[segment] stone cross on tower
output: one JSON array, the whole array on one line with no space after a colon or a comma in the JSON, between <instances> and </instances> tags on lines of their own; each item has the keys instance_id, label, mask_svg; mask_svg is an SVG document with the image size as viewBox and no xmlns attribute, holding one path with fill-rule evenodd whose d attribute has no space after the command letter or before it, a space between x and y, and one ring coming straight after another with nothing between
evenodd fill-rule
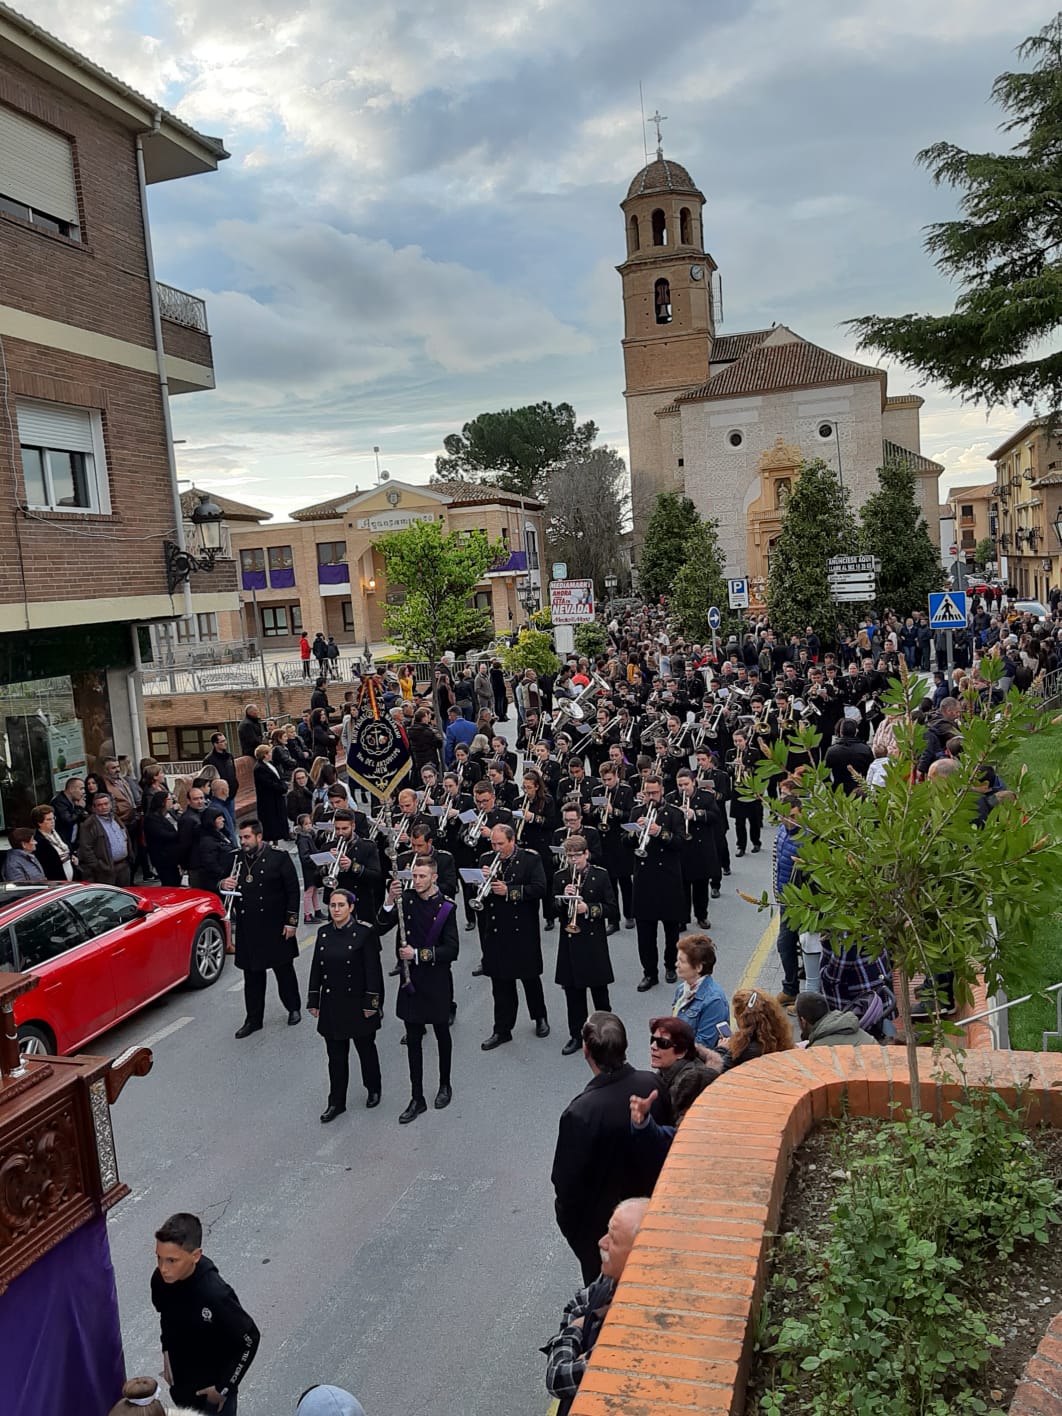
<instances>
[{"instance_id":1,"label":"stone cross on tower","mask_svg":"<svg viewBox=\"0 0 1062 1416\"><path fill-rule=\"evenodd\" d=\"M662 122L667 121L666 115L661 115L658 110L650 117L649 121L654 123L656 128L657 144L656 154L657 160L662 160L663 155L662 150L662 138L660 126Z\"/></svg>"}]
</instances>

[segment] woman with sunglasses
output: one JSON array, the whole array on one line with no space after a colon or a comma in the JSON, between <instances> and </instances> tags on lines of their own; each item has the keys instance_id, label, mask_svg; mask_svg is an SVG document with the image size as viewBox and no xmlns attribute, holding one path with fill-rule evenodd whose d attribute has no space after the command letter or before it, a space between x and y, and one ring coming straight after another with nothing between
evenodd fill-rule
<instances>
[{"instance_id":1,"label":"woman with sunglasses","mask_svg":"<svg viewBox=\"0 0 1062 1416\"><path fill-rule=\"evenodd\" d=\"M733 995L732 1004L736 1028L732 1036L721 1040L716 1049L723 1055L723 1072L754 1058L794 1048L792 1026L782 1007L771 994L757 990L742 990Z\"/></svg>"},{"instance_id":2,"label":"woman with sunglasses","mask_svg":"<svg viewBox=\"0 0 1062 1416\"><path fill-rule=\"evenodd\" d=\"M654 1018L650 1024L650 1066L660 1079L660 1094L668 1122L674 1123L674 1115L670 1099L673 1086L684 1073L702 1066L698 1056L693 1030L686 1020L674 1016Z\"/></svg>"},{"instance_id":3,"label":"woman with sunglasses","mask_svg":"<svg viewBox=\"0 0 1062 1416\"><path fill-rule=\"evenodd\" d=\"M729 1009L725 993L713 976L717 956L713 941L705 934L688 934L678 939L676 967L679 982L673 1002L672 1011L674 1016L685 1020L689 1025L700 1048L715 1049L720 1041L720 1026L729 1023Z\"/></svg>"}]
</instances>

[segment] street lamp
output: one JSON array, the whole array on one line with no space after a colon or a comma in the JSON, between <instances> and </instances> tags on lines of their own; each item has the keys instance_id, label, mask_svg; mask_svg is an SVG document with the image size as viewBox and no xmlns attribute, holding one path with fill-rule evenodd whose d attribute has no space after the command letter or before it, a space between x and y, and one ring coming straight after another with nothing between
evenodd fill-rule
<instances>
[{"instance_id":1,"label":"street lamp","mask_svg":"<svg viewBox=\"0 0 1062 1416\"><path fill-rule=\"evenodd\" d=\"M1062 545L1062 505L1060 505L1053 524L1059 544Z\"/></svg>"},{"instance_id":2,"label":"street lamp","mask_svg":"<svg viewBox=\"0 0 1062 1416\"><path fill-rule=\"evenodd\" d=\"M179 586L189 580L193 571L212 572L222 547L222 527L224 512L206 493L199 493L199 501L190 518L193 529L193 550L184 549L167 539L164 544L168 591L172 595Z\"/></svg>"},{"instance_id":3,"label":"street lamp","mask_svg":"<svg viewBox=\"0 0 1062 1416\"><path fill-rule=\"evenodd\" d=\"M614 596L618 583L618 579L614 572L611 571L604 576L604 585L607 597L610 601Z\"/></svg>"},{"instance_id":4,"label":"street lamp","mask_svg":"<svg viewBox=\"0 0 1062 1416\"><path fill-rule=\"evenodd\" d=\"M517 592L519 601L529 619L537 607L537 598L534 586L529 578L523 578L517 584Z\"/></svg>"}]
</instances>

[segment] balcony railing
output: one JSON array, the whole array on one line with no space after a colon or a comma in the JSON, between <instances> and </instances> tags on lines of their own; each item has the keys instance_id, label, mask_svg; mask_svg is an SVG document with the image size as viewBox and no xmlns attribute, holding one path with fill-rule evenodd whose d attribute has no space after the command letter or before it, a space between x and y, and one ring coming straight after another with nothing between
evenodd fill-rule
<instances>
[{"instance_id":1,"label":"balcony railing","mask_svg":"<svg viewBox=\"0 0 1062 1416\"><path fill-rule=\"evenodd\" d=\"M156 282L161 318L208 335L207 311L205 302L195 296L160 282Z\"/></svg>"}]
</instances>

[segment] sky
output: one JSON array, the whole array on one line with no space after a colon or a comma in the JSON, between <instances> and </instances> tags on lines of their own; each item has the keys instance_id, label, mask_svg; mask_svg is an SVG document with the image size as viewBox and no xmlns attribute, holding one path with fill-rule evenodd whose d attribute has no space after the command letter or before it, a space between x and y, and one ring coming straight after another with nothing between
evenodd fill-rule
<instances>
[{"instance_id":1,"label":"sky","mask_svg":"<svg viewBox=\"0 0 1062 1416\"><path fill-rule=\"evenodd\" d=\"M569 402L626 456L619 265L625 256L621 199L644 159L639 82L647 113L664 112L663 151L686 166L706 196L704 236L723 278L724 333L782 322L812 341L863 360L842 322L856 315L949 310L955 296L921 249L925 223L955 214L954 194L933 186L914 154L940 138L977 150L1006 147L989 94L993 77L1015 64L1014 46L1053 17L1053 6L1023 0L708 0L310 0L22 0L27 15L205 133L221 137L232 155L216 173L152 187L150 203L158 278L207 300L218 390L173 400L181 476L277 514L375 482L374 444L393 478L426 483L445 436L481 412L544 400ZM923 386L923 451L948 468L942 487L993 479L984 455L1021 424L1029 410L983 411ZM890 371L890 394L911 391L916 380L900 369Z\"/></svg>"}]
</instances>

